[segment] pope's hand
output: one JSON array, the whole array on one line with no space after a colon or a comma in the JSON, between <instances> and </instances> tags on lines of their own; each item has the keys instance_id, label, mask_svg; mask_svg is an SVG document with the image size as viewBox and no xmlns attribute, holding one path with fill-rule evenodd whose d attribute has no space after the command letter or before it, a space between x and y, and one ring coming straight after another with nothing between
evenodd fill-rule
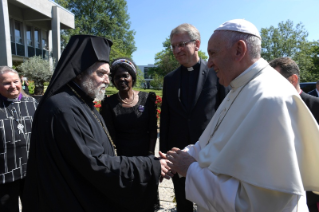
<instances>
[{"instance_id":1,"label":"pope's hand","mask_svg":"<svg viewBox=\"0 0 319 212\"><path fill-rule=\"evenodd\" d=\"M172 148L172 150L168 151L166 155L166 158L173 163L168 163L168 166L173 170L177 172L182 176L186 177L187 171L190 165L194 162L196 162L196 160L186 152L183 151L178 148Z\"/></svg>"}]
</instances>

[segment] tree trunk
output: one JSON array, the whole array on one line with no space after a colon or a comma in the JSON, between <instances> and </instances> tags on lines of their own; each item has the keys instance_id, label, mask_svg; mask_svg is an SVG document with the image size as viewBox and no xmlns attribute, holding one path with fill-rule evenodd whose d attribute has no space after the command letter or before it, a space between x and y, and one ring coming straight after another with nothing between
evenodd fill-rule
<instances>
[{"instance_id":1,"label":"tree trunk","mask_svg":"<svg viewBox=\"0 0 319 212\"><path fill-rule=\"evenodd\" d=\"M35 86L34 91L34 95L43 95L44 88L43 84L42 86Z\"/></svg>"}]
</instances>

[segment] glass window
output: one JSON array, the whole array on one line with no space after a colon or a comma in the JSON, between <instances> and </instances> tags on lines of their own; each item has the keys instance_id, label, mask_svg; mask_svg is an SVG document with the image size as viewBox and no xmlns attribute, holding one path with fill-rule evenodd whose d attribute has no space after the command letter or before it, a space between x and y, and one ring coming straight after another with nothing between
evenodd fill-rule
<instances>
[{"instance_id":1,"label":"glass window","mask_svg":"<svg viewBox=\"0 0 319 212\"><path fill-rule=\"evenodd\" d=\"M26 34L27 44L29 46L33 46L32 37L32 30L31 26L27 26Z\"/></svg>"},{"instance_id":2,"label":"glass window","mask_svg":"<svg viewBox=\"0 0 319 212\"><path fill-rule=\"evenodd\" d=\"M42 47L43 49L48 50L48 39L47 32L46 31L42 31L41 35L42 33Z\"/></svg>"},{"instance_id":3,"label":"glass window","mask_svg":"<svg viewBox=\"0 0 319 212\"><path fill-rule=\"evenodd\" d=\"M40 30L35 28L34 30L34 34L35 46L36 48L40 48Z\"/></svg>"},{"instance_id":4,"label":"glass window","mask_svg":"<svg viewBox=\"0 0 319 212\"><path fill-rule=\"evenodd\" d=\"M144 67L144 79L152 79L152 77L153 76L149 75L148 71L149 73L149 67Z\"/></svg>"},{"instance_id":5,"label":"glass window","mask_svg":"<svg viewBox=\"0 0 319 212\"><path fill-rule=\"evenodd\" d=\"M15 22L15 42L21 44L23 44L22 33L22 24L20 22L16 21Z\"/></svg>"},{"instance_id":6,"label":"glass window","mask_svg":"<svg viewBox=\"0 0 319 212\"><path fill-rule=\"evenodd\" d=\"M14 39L14 23L12 19L11 18L9 24L10 22L10 34L11 42L13 42L13 44L15 40Z\"/></svg>"}]
</instances>

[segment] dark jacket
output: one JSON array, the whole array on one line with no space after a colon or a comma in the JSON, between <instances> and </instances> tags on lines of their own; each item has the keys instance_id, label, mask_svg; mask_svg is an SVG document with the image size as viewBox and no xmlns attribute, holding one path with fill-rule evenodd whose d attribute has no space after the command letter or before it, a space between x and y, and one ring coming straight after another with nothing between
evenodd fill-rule
<instances>
[{"instance_id":1,"label":"dark jacket","mask_svg":"<svg viewBox=\"0 0 319 212\"><path fill-rule=\"evenodd\" d=\"M300 96L307 106L313 115L319 125L319 98L317 98L306 93L302 92L300 95Z\"/></svg>"},{"instance_id":2,"label":"dark jacket","mask_svg":"<svg viewBox=\"0 0 319 212\"><path fill-rule=\"evenodd\" d=\"M318 92L317 94L316 89L313 90L309 92L308 93L308 94L313 96L318 97Z\"/></svg>"},{"instance_id":3,"label":"dark jacket","mask_svg":"<svg viewBox=\"0 0 319 212\"><path fill-rule=\"evenodd\" d=\"M319 125L319 98L312 96L306 93L302 92L300 95L300 96L307 106L313 115ZM307 191L307 204L310 212L318 211L317 204L318 201L319 203L319 195L314 194L312 191ZM317 92L314 89L315 93Z\"/></svg>"},{"instance_id":4,"label":"dark jacket","mask_svg":"<svg viewBox=\"0 0 319 212\"><path fill-rule=\"evenodd\" d=\"M218 83L218 79L214 70L207 67L207 62L201 59L197 86L196 88L194 104L191 106L191 110L187 112L179 98L181 74L181 67L178 68L165 76L163 88L163 98L160 123L160 150L165 153L173 147L183 148L189 144L194 144L199 138L213 116L218 107L225 97L229 90Z\"/></svg>"}]
</instances>

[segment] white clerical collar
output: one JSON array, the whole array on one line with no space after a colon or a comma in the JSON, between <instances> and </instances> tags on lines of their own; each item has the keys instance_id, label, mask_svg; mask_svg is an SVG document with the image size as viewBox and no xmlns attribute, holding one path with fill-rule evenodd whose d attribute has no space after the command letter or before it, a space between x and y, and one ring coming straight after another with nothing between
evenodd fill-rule
<instances>
[{"instance_id":1,"label":"white clerical collar","mask_svg":"<svg viewBox=\"0 0 319 212\"><path fill-rule=\"evenodd\" d=\"M18 97L13 99L7 98L7 101L13 102L18 101Z\"/></svg>"},{"instance_id":2,"label":"white clerical collar","mask_svg":"<svg viewBox=\"0 0 319 212\"><path fill-rule=\"evenodd\" d=\"M262 58L261 58L253 64L238 76L232 81L231 80L230 86L235 89L242 86L243 85L248 81L259 71L269 63ZM257 67L259 68L256 68Z\"/></svg>"},{"instance_id":3,"label":"white clerical collar","mask_svg":"<svg viewBox=\"0 0 319 212\"><path fill-rule=\"evenodd\" d=\"M194 68L198 63L199 65L201 60L199 58L199 61L194 65L190 67L184 67L190 72L192 71L195 70Z\"/></svg>"}]
</instances>

